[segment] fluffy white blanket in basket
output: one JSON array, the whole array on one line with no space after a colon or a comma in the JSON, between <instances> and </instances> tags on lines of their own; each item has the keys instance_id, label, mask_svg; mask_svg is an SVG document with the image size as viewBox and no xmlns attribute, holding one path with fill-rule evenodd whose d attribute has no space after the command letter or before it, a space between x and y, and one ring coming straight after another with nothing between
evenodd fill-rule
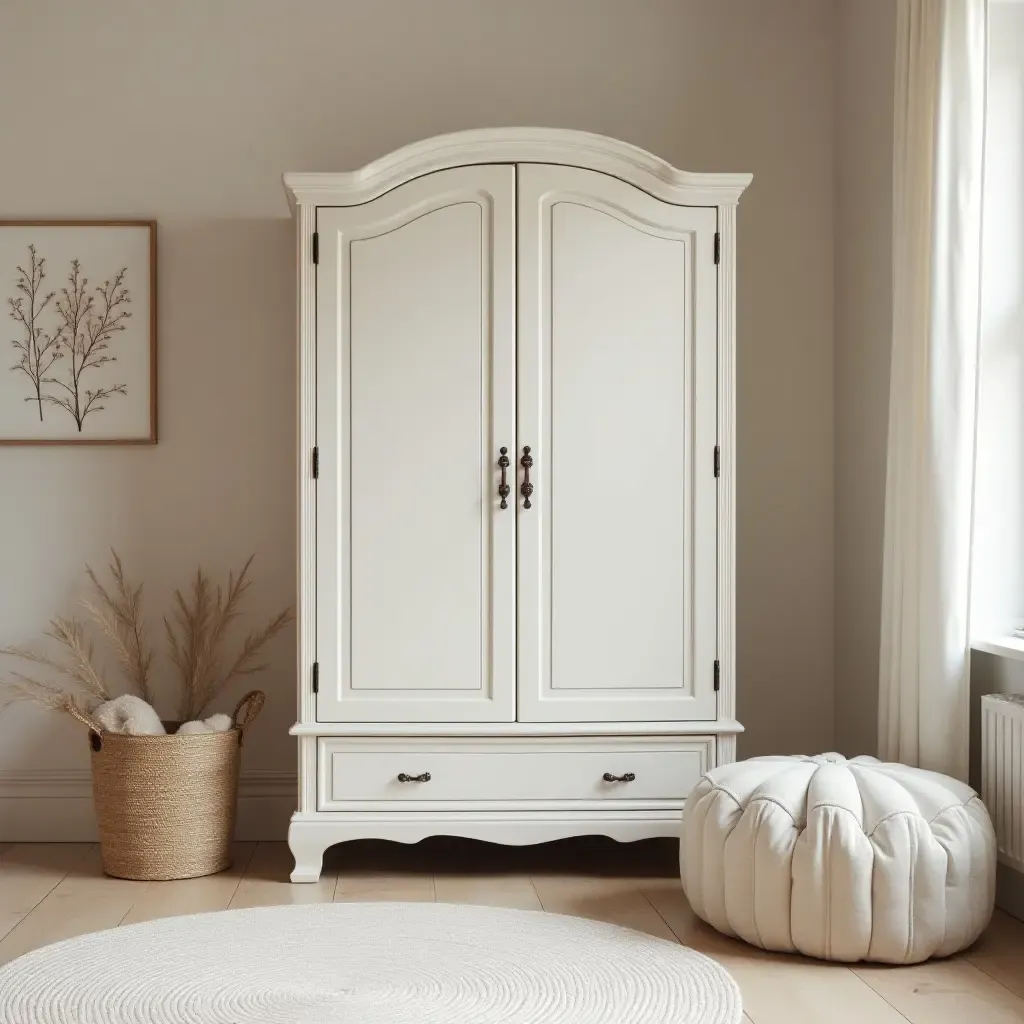
<instances>
[{"instance_id":1,"label":"fluffy white blanket in basket","mask_svg":"<svg viewBox=\"0 0 1024 1024\"><path fill-rule=\"evenodd\" d=\"M155 709L142 698L128 694L102 704L92 712L92 717L101 730L106 732L133 735L165 735L166 731ZM185 722L177 730L179 734L198 734L230 731L234 724L232 718L225 714L215 714L205 719Z\"/></svg>"},{"instance_id":2,"label":"fluffy white blanket in basket","mask_svg":"<svg viewBox=\"0 0 1024 1024\"><path fill-rule=\"evenodd\" d=\"M130 694L126 694L100 705L92 713L92 718L101 729L106 732L134 735L164 735L166 731L155 709L143 699Z\"/></svg>"},{"instance_id":3,"label":"fluffy white blanket in basket","mask_svg":"<svg viewBox=\"0 0 1024 1024\"><path fill-rule=\"evenodd\" d=\"M233 724L231 717L225 714L216 714L204 720L196 720L183 723L178 730L178 734L194 734L218 732L225 732L232 728Z\"/></svg>"}]
</instances>

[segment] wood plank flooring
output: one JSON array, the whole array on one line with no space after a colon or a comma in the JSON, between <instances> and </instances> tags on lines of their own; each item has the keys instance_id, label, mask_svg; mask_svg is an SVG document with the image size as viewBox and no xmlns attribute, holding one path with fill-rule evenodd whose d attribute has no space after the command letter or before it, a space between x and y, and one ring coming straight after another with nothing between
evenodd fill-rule
<instances>
[{"instance_id":1,"label":"wood plank flooring","mask_svg":"<svg viewBox=\"0 0 1024 1024\"><path fill-rule=\"evenodd\" d=\"M198 879L159 883L119 881L102 875L98 848L91 844L0 844L0 964L36 947L87 932L179 914L289 903L390 900L471 903L555 912L615 923L697 948L724 964L741 986L747 1024L997 1024L1024 1023L1024 923L998 912L986 935L962 956L905 968L830 965L796 956L768 954L719 935L694 916L680 888L675 843L660 840L622 845L600 839L583 839L523 848L509 848L441 837L414 846L364 841L330 850L321 880L313 885L291 885L287 878L292 864L284 843L236 843L234 868L224 874Z\"/></svg>"}]
</instances>

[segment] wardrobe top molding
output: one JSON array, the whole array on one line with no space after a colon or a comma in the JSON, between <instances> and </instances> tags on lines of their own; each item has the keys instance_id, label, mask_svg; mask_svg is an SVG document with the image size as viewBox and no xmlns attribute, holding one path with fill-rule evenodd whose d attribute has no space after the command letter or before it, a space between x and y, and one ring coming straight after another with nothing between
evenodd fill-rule
<instances>
[{"instance_id":1,"label":"wardrobe top molding","mask_svg":"<svg viewBox=\"0 0 1024 1024\"><path fill-rule=\"evenodd\" d=\"M645 150L618 140L588 132L547 128L492 128L445 134L410 144L374 161L356 171L332 173L287 173L282 177L293 209L304 206L347 206L363 204L412 179L444 169L483 163L546 163L582 167L616 176L664 201L677 205L706 206L734 206L753 177L749 174L692 173L680 170Z\"/></svg>"}]
</instances>

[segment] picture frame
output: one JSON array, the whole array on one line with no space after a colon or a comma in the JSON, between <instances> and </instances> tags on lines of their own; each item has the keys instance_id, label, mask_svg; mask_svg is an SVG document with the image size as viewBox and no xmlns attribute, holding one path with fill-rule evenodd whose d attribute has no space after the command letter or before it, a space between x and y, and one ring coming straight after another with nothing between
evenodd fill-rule
<instances>
[{"instance_id":1,"label":"picture frame","mask_svg":"<svg viewBox=\"0 0 1024 1024\"><path fill-rule=\"evenodd\" d=\"M4 330L0 335L0 445L100 445L155 444L157 440L157 225L155 220L24 220L0 220L0 300Z\"/></svg>"}]
</instances>

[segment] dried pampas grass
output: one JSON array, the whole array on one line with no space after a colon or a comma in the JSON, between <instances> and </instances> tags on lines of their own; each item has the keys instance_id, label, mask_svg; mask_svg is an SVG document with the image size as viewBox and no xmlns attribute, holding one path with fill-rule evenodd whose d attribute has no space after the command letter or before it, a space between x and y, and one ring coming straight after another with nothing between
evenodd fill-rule
<instances>
[{"instance_id":1,"label":"dried pampas grass","mask_svg":"<svg viewBox=\"0 0 1024 1024\"><path fill-rule=\"evenodd\" d=\"M88 717L88 713L84 708L67 690L56 684L25 675L19 672L11 672L9 678L0 681L0 686L5 692L5 698L0 704L0 712L15 702L23 701L52 710L68 711L73 706L80 712Z\"/></svg>"},{"instance_id":2,"label":"dried pampas grass","mask_svg":"<svg viewBox=\"0 0 1024 1024\"><path fill-rule=\"evenodd\" d=\"M0 649L0 653L51 669L88 698L98 701L111 700L111 695L94 666L95 655L92 643L86 639L84 624L77 620L58 617L51 620L50 629L43 634L62 645L67 652L65 661L27 647L15 646Z\"/></svg>"},{"instance_id":3,"label":"dried pampas grass","mask_svg":"<svg viewBox=\"0 0 1024 1024\"><path fill-rule=\"evenodd\" d=\"M62 645L66 652L65 661L27 647L13 646L0 649L0 653L50 670L56 673L60 681L55 682L13 671L8 679L0 680L0 686L6 693L0 711L17 701L26 701L51 709L68 711L71 706L88 715L89 708L111 699L111 695L95 666L94 645L86 638L84 624L77 620L55 617L45 635Z\"/></svg>"},{"instance_id":4,"label":"dried pampas grass","mask_svg":"<svg viewBox=\"0 0 1024 1024\"><path fill-rule=\"evenodd\" d=\"M90 566L86 565L86 572L95 590L98 602L83 600L82 604L115 648L123 673L131 688L148 703L154 704L151 683L152 652L148 649L141 607L143 585L133 588L125 576L122 563L116 551L111 551L112 559L107 567L114 582L113 592L108 591L100 582Z\"/></svg>"},{"instance_id":5,"label":"dried pampas grass","mask_svg":"<svg viewBox=\"0 0 1024 1024\"><path fill-rule=\"evenodd\" d=\"M262 627L246 634L233 660L225 652L230 627L240 616L241 599L252 584L248 575L254 556L250 556L237 576L230 572L226 589L213 585L208 575L199 567L187 598L178 589L174 593L174 612L164 622L170 657L180 683L179 715L182 720L196 719L237 678L263 671L268 665L257 660L265 647L293 618L289 609L281 612ZM14 671L0 681L0 711L19 700L54 709L88 715L97 706L114 698L83 622L74 618L54 617L45 635L63 649L63 658L23 646L0 647L0 654L51 670L58 677L52 681ZM107 568L113 584L106 587L88 565L86 571L95 595L79 602L116 653L121 674L131 691L153 706L153 651L149 644L142 609L143 586L130 583L116 550Z\"/></svg>"},{"instance_id":6,"label":"dried pampas grass","mask_svg":"<svg viewBox=\"0 0 1024 1024\"><path fill-rule=\"evenodd\" d=\"M177 589L174 594L175 606L172 618L164 621L171 659L178 672L181 689L180 717L184 720L197 719L234 679L264 670L268 666L255 662L265 645L293 619L290 610L284 610L263 627L247 634L237 657L224 669L224 647L228 629L239 616L239 607L243 596L251 585L248 575L254 556L250 556L237 576L230 572L226 591L219 586L214 589L209 578L201 568L197 569L188 599Z\"/></svg>"}]
</instances>

